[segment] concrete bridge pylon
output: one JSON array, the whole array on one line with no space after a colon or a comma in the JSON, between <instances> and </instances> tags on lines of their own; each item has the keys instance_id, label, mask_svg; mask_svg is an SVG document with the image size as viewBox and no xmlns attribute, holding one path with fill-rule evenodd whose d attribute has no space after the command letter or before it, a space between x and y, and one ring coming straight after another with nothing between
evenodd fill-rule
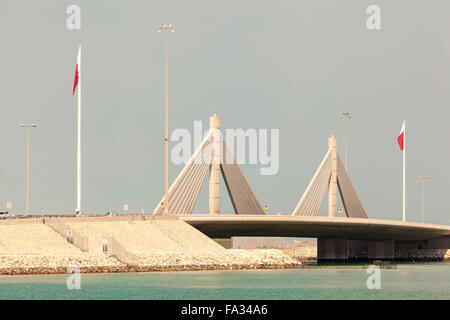
<instances>
[{"instance_id":1,"label":"concrete bridge pylon","mask_svg":"<svg viewBox=\"0 0 450 320\"><path fill-rule=\"evenodd\" d=\"M343 204L346 216L354 218L367 218L367 215L361 202L353 186L346 170L337 152L337 140L333 133L328 140L328 151L322 161L292 214L294 216L318 216L319 212L325 193L328 187L328 217L335 217L337 210L337 192L339 191Z\"/></svg>"},{"instance_id":2,"label":"concrete bridge pylon","mask_svg":"<svg viewBox=\"0 0 450 320\"><path fill-rule=\"evenodd\" d=\"M168 213L182 215L191 214L206 176L209 170L209 214L214 215L220 214L220 176L222 175L235 212L236 214L249 215L264 215L261 205L255 196L243 174L226 144L220 130L220 119L215 112L210 118L210 128L207 134L188 162L169 189L168 198ZM155 214L164 214L164 208L161 204L164 200L164 196L152 212Z\"/></svg>"}]
</instances>

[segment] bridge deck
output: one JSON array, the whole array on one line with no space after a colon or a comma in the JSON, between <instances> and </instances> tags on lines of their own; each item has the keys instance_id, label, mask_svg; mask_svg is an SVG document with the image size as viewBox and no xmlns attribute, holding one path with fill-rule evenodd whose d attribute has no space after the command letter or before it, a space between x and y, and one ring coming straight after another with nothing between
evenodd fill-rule
<instances>
[{"instance_id":1,"label":"bridge deck","mask_svg":"<svg viewBox=\"0 0 450 320\"><path fill-rule=\"evenodd\" d=\"M298 216L258 216L226 215L212 216L204 214L183 216L179 217L211 238L228 238L232 236L271 236L325 238L340 238L366 240L388 240L403 241L426 240L444 236L450 236L450 226L410 222L357 218L304 217Z\"/></svg>"}]
</instances>

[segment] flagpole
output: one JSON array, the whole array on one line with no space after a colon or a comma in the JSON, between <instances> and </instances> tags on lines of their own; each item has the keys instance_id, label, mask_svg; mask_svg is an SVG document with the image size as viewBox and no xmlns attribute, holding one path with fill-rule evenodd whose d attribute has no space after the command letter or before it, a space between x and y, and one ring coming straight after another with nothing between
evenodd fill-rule
<instances>
[{"instance_id":1,"label":"flagpole","mask_svg":"<svg viewBox=\"0 0 450 320\"><path fill-rule=\"evenodd\" d=\"M406 220L406 169L405 171L406 165L406 120L404 120L404 128L405 128L403 133L404 137L403 144L404 145L403 152L403 222L407 221Z\"/></svg>"},{"instance_id":2,"label":"flagpole","mask_svg":"<svg viewBox=\"0 0 450 320\"><path fill-rule=\"evenodd\" d=\"M77 134L77 206L76 213L81 215L81 42L78 46L79 50L79 63L78 70L79 74L78 85L78 111Z\"/></svg>"},{"instance_id":3,"label":"flagpole","mask_svg":"<svg viewBox=\"0 0 450 320\"><path fill-rule=\"evenodd\" d=\"M164 29L165 52L165 214L168 214L169 210L168 195L168 188L169 190L168 183L168 75L167 42L167 29Z\"/></svg>"}]
</instances>

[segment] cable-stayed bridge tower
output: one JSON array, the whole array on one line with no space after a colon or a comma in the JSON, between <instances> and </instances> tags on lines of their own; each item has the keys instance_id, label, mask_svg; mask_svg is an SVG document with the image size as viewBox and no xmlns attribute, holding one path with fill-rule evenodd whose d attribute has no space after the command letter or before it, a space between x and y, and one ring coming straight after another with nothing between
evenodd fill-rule
<instances>
[{"instance_id":1,"label":"cable-stayed bridge tower","mask_svg":"<svg viewBox=\"0 0 450 320\"><path fill-rule=\"evenodd\" d=\"M255 196L224 140L220 130L220 119L215 112L210 118L210 128L207 134L188 162L169 189L168 199L168 213L182 215L187 214L191 214L208 171L210 172L209 181L209 213L213 215L220 214L220 175L222 175L235 212L236 214L249 215L264 215L261 205ZM156 214L163 214L164 210L159 203L153 211Z\"/></svg>"},{"instance_id":2,"label":"cable-stayed bridge tower","mask_svg":"<svg viewBox=\"0 0 450 320\"><path fill-rule=\"evenodd\" d=\"M347 217L360 218L367 218L367 215L359 198L353 186L345 168L337 152L337 141L333 133L328 140L328 151L292 214L294 216L317 216L319 212L325 193L328 187L328 217L335 217L337 210L337 192L339 191L344 207L345 211Z\"/></svg>"}]
</instances>

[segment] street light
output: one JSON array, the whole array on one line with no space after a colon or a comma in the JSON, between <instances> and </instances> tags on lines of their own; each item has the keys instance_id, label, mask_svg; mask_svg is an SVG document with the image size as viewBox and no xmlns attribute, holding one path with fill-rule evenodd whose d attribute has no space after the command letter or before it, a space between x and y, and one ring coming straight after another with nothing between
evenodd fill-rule
<instances>
[{"instance_id":1,"label":"street light","mask_svg":"<svg viewBox=\"0 0 450 320\"><path fill-rule=\"evenodd\" d=\"M418 176L418 178L422 180L421 189L421 209L422 219L422 223L424 223L424 180L430 178L427 176Z\"/></svg>"},{"instance_id":2,"label":"street light","mask_svg":"<svg viewBox=\"0 0 450 320\"><path fill-rule=\"evenodd\" d=\"M345 168L347 172L348 170L348 119L352 118L350 113L348 112L344 112L341 114L341 118L344 118L345 128Z\"/></svg>"},{"instance_id":3,"label":"street light","mask_svg":"<svg viewBox=\"0 0 450 320\"><path fill-rule=\"evenodd\" d=\"M26 216L30 215L29 214L29 192L30 172L30 128L33 128L38 126L35 124L20 124L20 127L22 127L26 128L26 141L27 147L26 145L27 151L26 150L27 164L27 168L26 177L27 175L26 182Z\"/></svg>"},{"instance_id":4,"label":"street light","mask_svg":"<svg viewBox=\"0 0 450 320\"><path fill-rule=\"evenodd\" d=\"M160 33L164 31L165 55L165 138L164 136L165 144L165 194L164 205L165 203L164 213L168 215L168 209L169 205L168 200L168 145L168 70L167 47L167 32L175 32L172 26L170 23L166 24L163 22L160 27L158 31Z\"/></svg>"}]
</instances>

